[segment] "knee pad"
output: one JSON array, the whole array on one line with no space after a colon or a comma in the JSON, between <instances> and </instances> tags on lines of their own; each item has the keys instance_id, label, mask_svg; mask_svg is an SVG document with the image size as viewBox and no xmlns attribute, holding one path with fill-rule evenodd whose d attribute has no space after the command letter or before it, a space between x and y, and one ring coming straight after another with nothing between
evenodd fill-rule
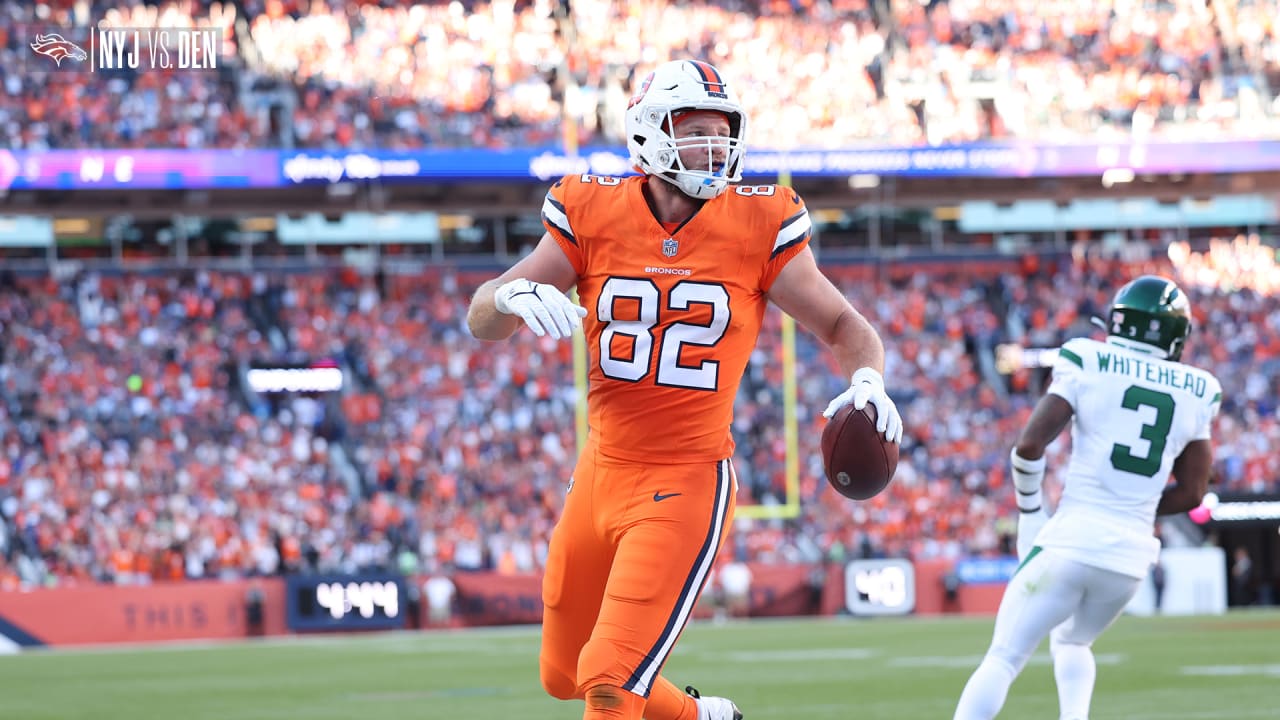
<instances>
[{"instance_id":1,"label":"knee pad","mask_svg":"<svg viewBox=\"0 0 1280 720\"><path fill-rule=\"evenodd\" d=\"M544 658L540 662L540 678L542 686L549 695L561 700L567 700L579 698L578 685L576 678L558 668Z\"/></svg>"},{"instance_id":2,"label":"knee pad","mask_svg":"<svg viewBox=\"0 0 1280 720\"><path fill-rule=\"evenodd\" d=\"M1018 675L1030 659L1030 654L1023 656L1018 656L1011 650L1007 648L992 648L986 656L986 659L998 664L1008 671L1013 676Z\"/></svg>"},{"instance_id":3,"label":"knee pad","mask_svg":"<svg viewBox=\"0 0 1280 720\"><path fill-rule=\"evenodd\" d=\"M641 720L646 702L644 698L610 684L599 684L585 690L586 711L584 717L596 720Z\"/></svg>"},{"instance_id":4,"label":"knee pad","mask_svg":"<svg viewBox=\"0 0 1280 720\"><path fill-rule=\"evenodd\" d=\"M610 685L597 685L585 690L584 697L588 708L599 710L613 710L622 706L627 699L625 696L630 694L620 688Z\"/></svg>"},{"instance_id":5,"label":"knee pad","mask_svg":"<svg viewBox=\"0 0 1280 720\"><path fill-rule=\"evenodd\" d=\"M612 641L594 637L583 648L579 656L577 668L577 679L581 687L590 688L599 685L607 685L621 688L629 680L634 669L623 664L620 650Z\"/></svg>"}]
</instances>

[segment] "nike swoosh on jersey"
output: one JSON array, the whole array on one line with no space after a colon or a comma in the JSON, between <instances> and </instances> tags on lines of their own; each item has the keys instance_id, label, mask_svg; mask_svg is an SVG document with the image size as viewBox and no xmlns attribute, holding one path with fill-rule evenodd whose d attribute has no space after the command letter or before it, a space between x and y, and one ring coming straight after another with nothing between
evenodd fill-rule
<instances>
[{"instance_id":1,"label":"nike swoosh on jersey","mask_svg":"<svg viewBox=\"0 0 1280 720\"><path fill-rule=\"evenodd\" d=\"M659 492L655 492L653 499L656 502L660 502L669 498L681 495L681 493L672 493L664 495Z\"/></svg>"}]
</instances>

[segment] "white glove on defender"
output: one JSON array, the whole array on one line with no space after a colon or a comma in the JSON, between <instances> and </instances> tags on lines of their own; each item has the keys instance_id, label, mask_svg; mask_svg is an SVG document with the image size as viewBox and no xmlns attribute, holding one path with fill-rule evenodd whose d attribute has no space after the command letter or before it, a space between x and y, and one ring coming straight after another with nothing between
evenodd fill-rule
<instances>
[{"instance_id":1,"label":"white glove on defender","mask_svg":"<svg viewBox=\"0 0 1280 720\"><path fill-rule=\"evenodd\" d=\"M877 414L877 431L883 433L886 441L901 443L903 424L895 404L885 392L883 378L879 372L869 367L862 367L853 374L850 388L845 391L831 401L822 416L831 418L840 408L851 403L855 410L862 410L869 402L875 407Z\"/></svg>"},{"instance_id":2,"label":"white glove on defender","mask_svg":"<svg viewBox=\"0 0 1280 720\"><path fill-rule=\"evenodd\" d=\"M553 285L533 282L522 278L505 283L496 290L494 300L496 309L501 313L520 316L527 326L539 337L549 334L556 339L569 337L575 328L582 329L581 319L587 315L586 309L573 303L566 295Z\"/></svg>"}]
</instances>

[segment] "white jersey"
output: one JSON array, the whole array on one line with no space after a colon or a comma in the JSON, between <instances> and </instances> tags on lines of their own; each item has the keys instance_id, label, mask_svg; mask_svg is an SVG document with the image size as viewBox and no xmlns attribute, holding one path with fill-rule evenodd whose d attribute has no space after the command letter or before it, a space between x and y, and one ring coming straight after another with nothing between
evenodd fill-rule
<instances>
[{"instance_id":1,"label":"white jersey","mask_svg":"<svg viewBox=\"0 0 1280 720\"><path fill-rule=\"evenodd\" d=\"M1073 407L1072 449L1060 505L1035 540L1038 546L1054 549L1077 561L1132 576L1145 577L1158 555L1160 545L1153 533L1156 508L1175 461L1191 441L1210 439L1211 423L1221 403L1221 385L1210 372L1116 345L1078 337L1063 344L1053 368L1053 380L1048 392L1062 397Z\"/></svg>"}]
</instances>

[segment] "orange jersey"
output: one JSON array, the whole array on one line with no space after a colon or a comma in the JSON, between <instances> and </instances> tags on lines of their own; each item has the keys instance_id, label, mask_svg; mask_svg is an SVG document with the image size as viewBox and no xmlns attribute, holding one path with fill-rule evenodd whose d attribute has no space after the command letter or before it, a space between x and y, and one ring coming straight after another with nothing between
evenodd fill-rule
<instances>
[{"instance_id":1,"label":"orange jersey","mask_svg":"<svg viewBox=\"0 0 1280 720\"><path fill-rule=\"evenodd\" d=\"M577 271L579 302L589 311L583 322L589 348L589 424L593 439L605 455L629 461L672 463L715 461L732 456L734 445L730 429L738 386L761 329L769 289L783 267L808 244L812 226L802 199L791 189L772 185L732 187L706 203L691 219L670 233L654 217L642 193L647 177L620 178L578 175L563 178L549 190L543 208L543 222Z\"/></svg>"}]
</instances>

